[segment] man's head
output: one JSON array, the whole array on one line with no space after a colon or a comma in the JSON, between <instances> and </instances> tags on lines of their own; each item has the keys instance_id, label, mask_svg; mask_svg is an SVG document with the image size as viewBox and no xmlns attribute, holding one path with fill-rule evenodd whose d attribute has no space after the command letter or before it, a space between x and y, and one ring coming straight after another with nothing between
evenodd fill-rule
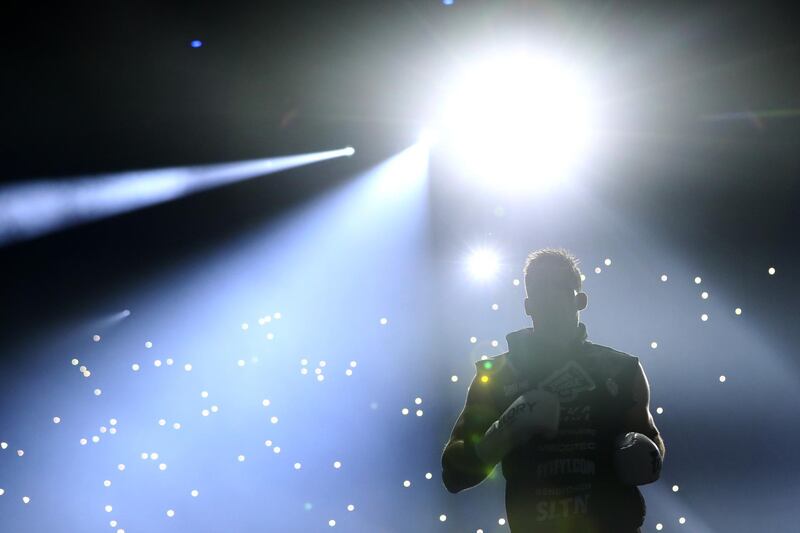
<instances>
[{"instance_id":1,"label":"man's head","mask_svg":"<svg viewBox=\"0 0 800 533\"><path fill-rule=\"evenodd\" d=\"M577 325L579 312L587 307L588 296L581 291L582 281L577 259L564 249L545 248L530 253L525 264L524 275L526 297L524 302L526 314L531 316L536 329L560 331L567 331Z\"/></svg>"}]
</instances>

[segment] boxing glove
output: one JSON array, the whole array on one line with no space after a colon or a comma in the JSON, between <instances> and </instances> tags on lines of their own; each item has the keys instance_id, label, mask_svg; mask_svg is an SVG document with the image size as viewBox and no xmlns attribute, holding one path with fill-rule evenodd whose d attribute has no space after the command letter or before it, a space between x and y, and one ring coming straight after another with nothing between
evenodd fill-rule
<instances>
[{"instance_id":1,"label":"boxing glove","mask_svg":"<svg viewBox=\"0 0 800 533\"><path fill-rule=\"evenodd\" d=\"M556 395L547 391L536 389L531 389L514 400L499 418L495 420L475 446L475 453L485 464L494 465L513 449L538 435L546 439L552 439L557 435L560 415L560 401Z\"/></svg>"},{"instance_id":2,"label":"boxing glove","mask_svg":"<svg viewBox=\"0 0 800 533\"><path fill-rule=\"evenodd\" d=\"M656 444L649 438L641 433L629 432L616 437L613 453L613 459L614 469L620 482L626 485L642 485L654 482L659 478L662 465L662 458Z\"/></svg>"}]
</instances>

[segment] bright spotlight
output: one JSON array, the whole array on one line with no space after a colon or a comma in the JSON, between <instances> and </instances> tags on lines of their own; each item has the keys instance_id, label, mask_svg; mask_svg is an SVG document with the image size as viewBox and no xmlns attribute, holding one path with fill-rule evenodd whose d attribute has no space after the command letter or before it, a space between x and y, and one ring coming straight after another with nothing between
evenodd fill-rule
<instances>
[{"instance_id":1,"label":"bright spotlight","mask_svg":"<svg viewBox=\"0 0 800 533\"><path fill-rule=\"evenodd\" d=\"M427 147L434 145L438 139L438 133L434 130L430 128L424 128L420 133L418 137L418 143Z\"/></svg>"},{"instance_id":2,"label":"bright spotlight","mask_svg":"<svg viewBox=\"0 0 800 533\"><path fill-rule=\"evenodd\" d=\"M346 156L351 156L355 153L355 149L353 147L349 146L345 148L344 148L342 153Z\"/></svg>"},{"instance_id":3,"label":"bright spotlight","mask_svg":"<svg viewBox=\"0 0 800 533\"><path fill-rule=\"evenodd\" d=\"M593 119L588 88L577 71L547 58L523 51L495 57L487 57L463 70L449 89L439 120L443 139L452 155L463 164L465 173L508 187L516 188L539 187L564 176L575 166L590 145Z\"/></svg>"},{"instance_id":4,"label":"bright spotlight","mask_svg":"<svg viewBox=\"0 0 800 533\"><path fill-rule=\"evenodd\" d=\"M485 280L493 277L499 269L499 261L496 255L491 250L481 249L472 253L468 259L468 267L471 274L474 278L481 280Z\"/></svg>"}]
</instances>

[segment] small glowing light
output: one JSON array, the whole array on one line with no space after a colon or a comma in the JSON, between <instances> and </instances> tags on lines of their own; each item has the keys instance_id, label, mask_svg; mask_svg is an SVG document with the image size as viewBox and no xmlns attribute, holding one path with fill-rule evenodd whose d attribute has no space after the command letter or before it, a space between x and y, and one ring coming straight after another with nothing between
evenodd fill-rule
<instances>
[{"instance_id":1,"label":"small glowing light","mask_svg":"<svg viewBox=\"0 0 800 533\"><path fill-rule=\"evenodd\" d=\"M145 343L145 347L149 349L150 348L152 348L153 344L151 341L146 341Z\"/></svg>"},{"instance_id":2,"label":"small glowing light","mask_svg":"<svg viewBox=\"0 0 800 533\"><path fill-rule=\"evenodd\" d=\"M663 529L663 524L659 523L657 523L655 527L657 531L659 531Z\"/></svg>"},{"instance_id":3,"label":"small glowing light","mask_svg":"<svg viewBox=\"0 0 800 533\"><path fill-rule=\"evenodd\" d=\"M214 413L218 412L219 410L218 404L217 406L216 404L211 406L211 412Z\"/></svg>"},{"instance_id":4,"label":"small glowing light","mask_svg":"<svg viewBox=\"0 0 800 533\"><path fill-rule=\"evenodd\" d=\"M92 437L92 441L95 443L98 443L100 441L100 437L95 435L95 436Z\"/></svg>"},{"instance_id":5,"label":"small glowing light","mask_svg":"<svg viewBox=\"0 0 800 533\"><path fill-rule=\"evenodd\" d=\"M483 383L487 383L489 381L489 377L485 375L481 376L481 382Z\"/></svg>"},{"instance_id":6,"label":"small glowing light","mask_svg":"<svg viewBox=\"0 0 800 533\"><path fill-rule=\"evenodd\" d=\"M458 376L456 375L452 375L451 378L451 382L456 383L458 380Z\"/></svg>"},{"instance_id":7,"label":"small glowing light","mask_svg":"<svg viewBox=\"0 0 800 533\"><path fill-rule=\"evenodd\" d=\"M179 430L181 428L181 424L179 422L175 422L174 424L173 422L173 427L175 430Z\"/></svg>"},{"instance_id":8,"label":"small glowing light","mask_svg":"<svg viewBox=\"0 0 800 533\"><path fill-rule=\"evenodd\" d=\"M495 311L499 309L499 305L495 303L494 305L493 303L491 307L493 311L494 309Z\"/></svg>"},{"instance_id":9,"label":"small glowing light","mask_svg":"<svg viewBox=\"0 0 800 533\"><path fill-rule=\"evenodd\" d=\"M174 364L174 360L172 358L168 358L166 361L166 363L168 366L172 366Z\"/></svg>"},{"instance_id":10,"label":"small glowing light","mask_svg":"<svg viewBox=\"0 0 800 533\"><path fill-rule=\"evenodd\" d=\"M160 463L158 469L159 467L159 470L163 471L167 469L167 465L164 463Z\"/></svg>"},{"instance_id":11,"label":"small glowing light","mask_svg":"<svg viewBox=\"0 0 800 533\"><path fill-rule=\"evenodd\" d=\"M96 334L94 335L93 336L93 341L95 342L99 342L101 339L100 335Z\"/></svg>"},{"instance_id":12,"label":"small glowing light","mask_svg":"<svg viewBox=\"0 0 800 533\"><path fill-rule=\"evenodd\" d=\"M470 337L470 343L475 344L477 342L477 338L475 336L471 336L473 337Z\"/></svg>"},{"instance_id":13,"label":"small glowing light","mask_svg":"<svg viewBox=\"0 0 800 533\"><path fill-rule=\"evenodd\" d=\"M347 147L343 149L343 154L348 157L354 155L355 151L356 150L352 147Z\"/></svg>"},{"instance_id":14,"label":"small glowing light","mask_svg":"<svg viewBox=\"0 0 800 533\"><path fill-rule=\"evenodd\" d=\"M504 518L500 518L498 521L498 524L501 525L505 525L506 521Z\"/></svg>"},{"instance_id":15,"label":"small glowing light","mask_svg":"<svg viewBox=\"0 0 800 533\"><path fill-rule=\"evenodd\" d=\"M110 487L112 483L110 480L104 480L103 484L104 484L105 487Z\"/></svg>"},{"instance_id":16,"label":"small glowing light","mask_svg":"<svg viewBox=\"0 0 800 533\"><path fill-rule=\"evenodd\" d=\"M125 464L120 463L117 467L119 471L124 471L126 467L125 468Z\"/></svg>"},{"instance_id":17,"label":"small glowing light","mask_svg":"<svg viewBox=\"0 0 800 533\"><path fill-rule=\"evenodd\" d=\"M321 374L317 376L317 380L320 382L324 380L324 375L321 375Z\"/></svg>"},{"instance_id":18,"label":"small glowing light","mask_svg":"<svg viewBox=\"0 0 800 533\"><path fill-rule=\"evenodd\" d=\"M272 446L272 440L268 440L270 439L266 440L265 441L265 446L270 447Z\"/></svg>"},{"instance_id":19,"label":"small glowing light","mask_svg":"<svg viewBox=\"0 0 800 533\"><path fill-rule=\"evenodd\" d=\"M17 449L17 454L20 458L21 457L24 455L24 450L20 449L18 451Z\"/></svg>"},{"instance_id":20,"label":"small glowing light","mask_svg":"<svg viewBox=\"0 0 800 533\"><path fill-rule=\"evenodd\" d=\"M684 524L686 522L686 518L684 517L680 517L678 521L680 524Z\"/></svg>"},{"instance_id":21,"label":"small glowing light","mask_svg":"<svg viewBox=\"0 0 800 533\"><path fill-rule=\"evenodd\" d=\"M439 520L442 522L446 521L447 518L445 514L441 514L439 517Z\"/></svg>"},{"instance_id":22,"label":"small glowing light","mask_svg":"<svg viewBox=\"0 0 800 533\"><path fill-rule=\"evenodd\" d=\"M518 279L514 279L512 282L514 286L519 286L520 282L520 280Z\"/></svg>"},{"instance_id":23,"label":"small glowing light","mask_svg":"<svg viewBox=\"0 0 800 533\"><path fill-rule=\"evenodd\" d=\"M696 284L700 284L702 281L701 277L700 276L696 276L694 279L694 283Z\"/></svg>"},{"instance_id":24,"label":"small glowing light","mask_svg":"<svg viewBox=\"0 0 800 533\"><path fill-rule=\"evenodd\" d=\"M657 407L656 411L658 415L659 414L663 414L663 408L661 407Z\"/></svg>"},{"instance_id":25,"label":"small glowing light","mask_svg":"<svg viewBox=\"0 0 800 533\"><path fill-rule=\"evenodd\" d=\"M133 363L131 366L132 370L135 372L139 371L140 369L140 365L137 363Z\"/></svg>"},{"instance_id":26,"label":"small glowing light","mask_svg":"<svg viewBox=\"0 0 800 533\"><path fill-rule=\"evenodd\" d=\"M112 512L113 509L111 505L106 505L104 509L108 513Z\"/></svg>"},{"instance_id":27,"label":"small glowing light","mask_svg":"<svg viewBox=\"0 0 800 533\"><path fill-rule=\"evenodd\" d=\"M110 427L109 433L114 434L116 434L116 428L112 427L111 429Z\"/></svg>"},{"instance_id":28,"label":"small glowing light","mask_svg":"<svg viewBox=\"0 0 800 533\"><path fill-rule=\"evenodd\" d=\"M116 418L111 418L109 421L110 425L115 426L118 422Z\"/></svg>"},{"instance_id":29,"label":"small glowing light","mask_svg":"<svg viewBox=\"0 0 800 533\"><path fill-rule=\"evenodd\" d=\"M158 423L160 426L164 426L166 424L166 420L164 419L159 419Z\"/></svg>"},{"instance_id":30,"label":"small glowing light","mask_svg":"<svg viewBox=\"0 0 800 533\"><path fill-rule=\"evenodd\" d=\"M5 494L5 490L1 488L0 489L0 496L4 495Z\"/></svg>"},{"instance_id":31,"label":"small glowing light","mask_svg":"<svg viewBox=\"0 0 800 533\"><path fill-rule=\"evenodd\" d=\"M379 321L381 325L386 325L388 323L388 319L384 317L379 319L381 320Z\"/></svg>"},{"instance_id":32,"label":"small glowing light","mask_svg":"<svg viewBox=\"0 0 800 533\"><path fill-rule=\"evenodd\" d=\"M606 266L610 266L612 261L611 260L610 258L606 258L604 261L604 263Z\"/></svg>"},{"instance_id":33,"label":"small glowing light","mask_svg":"<svg viewBox=\"0 0 800 533\"><path fill-rule=\"evenodd\" d=\"M0 442L0 448L2 449L6 449L8 446L7 442Z\"/></svg>"},{"instance_id":34,"label":"small glowing light","mask_svg":"<svg viewBox=\"0 0 800 533\"><path fill-rule=\"evenodd\" d=\"M497 347L499 343L498 342L497 340L492 340L491 342L491 346L493 347Z\"/></svg>"},{"instance_id":35,"label":"small glowing light","mask_svg":"<svg viewBox=\"0 0 800 533\"><path fill-rule=\"evenodd\" d=\"M416 405L420 405L422 403L422 399L420 397L416 397L415 399L415 403Z\"/></svg>"},{"instance_id":36,"label":"small glowing light","mask_svg":"<svg viewBox=\"0 0 800 533\"><path fill-rule=\"evenodd\" d=\"M302 465L298 462L297 462L295 463L294 464L294 469L296 470L300 470Z\"/></svg>"},{"instance_id":37,"label":"small glowing light","mask_svg":"<svg viewBox=\"0 0 800 533\"><path fill-rule=\"evenodd\" d=\"M307 366L308 363L308 359L306 358L302 358L300 362L302 366Z\"/></svg>"},{"instance_id":38,"label":"small glowing light","mask_svg":"<svg viewBox=\"0 0 800 533\"><path fill-rule=\"evenodd\" d=\"M208 417L210 413L208 409L204 409L201 411L201 415L205 417Z\"/></svg>"},{"instance_id":39,"label":"small glowing light","mask_svg":"<svg viewBox=\"0 0 800 533\"><path fill-rule=\"evenodd\" d=\"M322 372L321 368L316 368L315 370L315 374L319 375L319 374L323 373Z\"/></svg>"},{"instance_id":40,"label":"small glowing light","mask_svg":"<svg viewBox=\"0 0 800 533\"><path fill-rule=\"evenodd\" d=\"M83 372L84 377L88 378L89 377L91 376L91 372L89 370L85 370L87 371Z\"/></svg>"},{"instance_id":41,"label":"small glowing light","mask_svg":"<svg viewBox=\"0 0 800 533\"><path fill-rule=\"evenodd\" d=\"M659 344L655 341L652 341L650 345L652 349L656 349L658 345Z\"/></svg>"},{"instance_id":42,"label":"small glowing light","mask_svg":"<svg viewBox=\"0 0 800 533\"><path fill-rule=\"evenodd\" d=\"M424 128L420 133L418 137L418 143L422 145L430 147L434 145L438 139L438 134L436 131L429 128Z\"/></svg>"},{"instance_id":43,"label":"small glowing light","mask_svg":"<svg viewBox=\"0 0 800 533\"><path fill-rule=\"evenodd\" d=\"M79 370L81 373L85 373L87 371L87 367L83 365L81 366L80 366Z\"/></svg>"},{"instance_id":44,"label":"small glowing light","mask_svg":"<svg viewBox=\"0 0 800 533\"><path fill-rule=\"evenodd\" d=\"M161 367L162 365L162 361L158 359L157 358L154 362L154 366L157 367Z\"/></svg>"},{"instance_id":45,"label":"small glowing light","mask_svg":"<svg viewBox=\"0 0 800 533\"><path fill-rule=\"evenodd\" d=\"M73 366L77 366L79 364L79 360L77 358L73 358L71 361L71 363Z\"/></svg>"},{"instance_id":46,"label":"small glowing light","mask_svg":"<svg viewBox=\"0 0 800 533\"><path fill-rule=\"evenodd\" d=\"M666 274L662 274L660 278L662 282L666 282L668 280L668 276Z\"/></svg>"},{"instance_id":47,"label":"small glowing light","mask_svg":"<svg viewBox=\"0 0 800 533\"><path fill-rule=\"evenodd\" d=\"M346 369L345 373L347 376L351 376L352 374L352 370L350 369Z\"/></svg>"},{"instance_id":48,"label":"small glowing light","mask_svg":"<svg viewBox=\"0 0 800 533\"><path fill-rule=\"evenodd\" d=\"M172 517L174 517L175 513L175 511L171 509L170 509L166 511L166 515L171 518Z\"/></svg>"},{"instance_id":49,"label":"small glowing light","mask_svg":"<svg viewBox=\"0 0 800 533\"><path fill-rule=\"evenodd\" d=\"M273 340L274 338L274 333L270 332L266 335L267 340Z\"/></svg>"},{"instance_id":50,"label":"small glowing light","mask_svg":"<svg viewBox=\"0 0 800 533\"><path fill-rule=\"evenodd\" d=\"M192 365L189 363L188 363L184 365L184 370L188 372L192 370Z\"/></svg>"},{"instance_id":51,"label":"small glowing light","mask_svg":"<svg viewBox=\"0 0 800 533\"><path fill-rule=\"evenodd\" d=\"M201 397L204 398L208 398L209 393L206 391L201 391Z\"/></svg>"},{"instance_id":52,"label":"small glowing light","mask_svg":"<svg viewBox=\"0 0 800 533\"><path fill-rule=\"evenodd\" d=\"M403 486L407 488L411 486L411 481L407 480L406 479L403 483Z\"/></svg>"},{"instance_id":53,"label":"small glowing light","mask_svg":"<svg viewBox=\"0 0 800 533\"><path fill-rule=\"evenodd\" d=\"M679 487L677 484L672 486L672 490L673 492L677 492L679 491Z\"/></svg>"},{"instance_id":54,"label":"small glowing light","mask_svg":"<svg viewBox=\"0 0 800 533\"><path fill-rule=\"evenodd\" d=\"M719 380L722 384L723 383L726 381L726 377L725 375L721 375L719 378Z\"/></svg>"},{"instance_id":55,"label":"small glowing light","mask_svg":"<svg viewBox=\"0 0 800 533\"><path fill-rule=\"evenodd\" d=\"M238 457L238 461L240 462L244 462L245 460L245 456L243 455L239 455Z\"/></svg>"},{"instance_id":56,"label":"small glowing light","mask_svg":"<svg viewBox=\"0 0 800 533\"><path fill-rule=\"evenodd\" d=\"M82 446L87 444L88 442L89 441L85 438L81 438L80 441L79 441Z\"/></svg>"},{"instance_id":57,"label":"small glowing light","mask_svg":"<svg viewBox=\"0 0 800 533\"><path fill-rule=\"evenodd\" d=\"M423 416L423 410L420 409L416 411L416 415L419 417Z\"/></svg>"},{"instance_id":58,"label":"small glowing light","mask_svg":"<svg viewBox=\"0 0 800 533\"><path fill-rule=\"evenodd\" d=\"M334 527L336 524L335 520L331 519L332 520L329 520L328 524L330 527Z\"/></svg>"},{"instance_id":59,"label":"small glowing light","mask_svg":"<svg viewBox=\"0 0 800 533\"><path fill-rule=\"evenodd\" d=\"M401 412L403 416L408 415L409 411L409 409L407 408L402 408Z\"/></svg>"},{"instance_id":60,"label":"small glowing light","mask_svg":"<svg viewBox=\"0 0 800 533\"><path fill-rule=\"evenodd\" d=\"M59 424L61 421L60 417L56 416L54 418L53 416L53 421L55 424Z\"/></svg>"},{"instance_id":61,"label":"small glowing light","mask_svg":"<svg viewBox=\"0 0 800 533\"><path fill-rule=\"evenodd\" d=\"M708 319L708 315L705 313L704 312L701 316L701 320L703 321L707 321Z\"/></svg>"},{"instance_id":62,"label":"small glowing light","mask_svg":"<svg viewBox=\"0 0 800 533\"><path fill-rule=\"evenodd\" d=\"M773 267L770 267L768 270L768 274L770 275L774 275L776 271L777 270Z\"/></svg>"},{"instance_id":63,"label":"small glowing light","mask_svg":"<svg viewBox=\"0 0 800 533\"><path fill-rule=\"evenodd\" d=\"M354 360L350 362L350 366L353 368L355 368L357 365L357 361Z\"/></svg>"},{"instance_id":64,"label":"small glowing light","mask_svg":"<svg viewBox=\"0 0 800 533\"><path fill-rule=\"evenodd\" d=\"M301 374L306 375L308 374L308 369L304 367L305 368L301 368L300 371Z\"/></svg>"},{"instance_id":65,"label":"small glowing light","mask_svg":"<svg viewBox=\"0 0 800 533\"><path fill-rule=\"evenodd\" d=\"M347 507L347 510L350 511L354 511L355 507L353 504L349 504Z\"/></svg>"},{"instance_id":66,"label":"small glowing light","mask_svg":"<svg viewBox=\"0 0 800 533\"><path fill-rule=\"evenodd\" d=\"M278 418L277 416L273 416L270 418L270 422L273 424L277 424L279 419Z\"/></svg>"},{"instance_id":67,"label":"small glowing light","mask_svg":"<svg viewBox=\"0 0 800 533\"><path fill-rule=\"evenodd\" d=\"M432 473L429 472L425 474L426 479L430 480L431 478L432 480Z\"/></svg>"},{"instance_id":68,"label":"small glowing light","mask_svg":"<svg viewBox=\"0 0 800 533\"><path fill-rule=\"evenodd\" d=\"M192 48L198 48L202 46L202 42L199 40L192 40L190 44Z\"/></svg>"},{"instance_id":69,"label":"small glowing light","mask_svg":"<svg viewBox=\"0 0 800 533\"><path fill-rule=\"evenodd\" d=\"M327 364L325 360L321 360L319 363L319 367L324 368L326 365Z\"/></svg>"},{"instance_id":70,"label":"small glowing light","mask_svg":"<svg viewBox=\"0 0 800 533\"><path fill-rule=\"evenodd\" d=\"M281 451L281 450L280 446L275 446L274 448L273 446L273 451L275 454L279 454Z\"/></svg>"},{"instance_id":71,"label":"small glowing light","mask_svg":"<svg viewBox=\"0 0 800 533\"><path fill-rule=\"evenodd\" d=\"M275 319L281 319L282 317L282 316L281 312L276 312L272 314Z\"/></svg>"},{"instance_id":72,"label":"small glowing light","mask_svg":"<svg viewBox=\"0 0 800 533\"><path fill-rule=\"evenodd\" d=\"M599 267L595 267L594 272L597 274L601 273L602 269L598 266Z\"/></svg>"},{"instance_id":73,"label":"small glowing light","mask_svg":"<svg viewBox=\"0 0 800 533\"><path fill-rule=\"evenodd\" d=\"M734 311L737 316L742 314L742 309L740 308L736 308L735 311Z\"/></svg>"},{"instance_id":74,"label":"small glowing light","mask_svg":"<svg viewBox=\"0 0 800 533\"><path fill-rule=\"evenodd\" d=\"M199 495L199 491L197 489L193 489L190 494L191 494L192 497L197 497Z\"/></svg>"},{"instance_id":75,"label":"small glowing light","mask_svg":"<svg viewBox=\"0 0 800 533\"><path fill-rule=\"evenodd\" d=\"M28 504L29 503L31 499L27 496L23 496L22 501L26 504Z\"/></svg>"},{"instance_id":76,"label":"small glowing light","mask_svg":"<svg viewBox=\"0 0 800 533\"><path fill-rule=\"evenodd\" d=\"M237 363L239 367L241 367L245 366L245 361L243 359L239 359Z\"/></svg>"},{"instance_id":77,"label":"small glowing light","mask_svg":"<svg viewBox=\"0 0 800 533\"><path fill-rule=\"evenodd\" d=\"M468 267L470 272L475 279L485 280L490 278L495 275L499 268L499 259L492 251L481 249L472 253L468 260Z\"/></svg>"},{"instance_id":78,"label":"small glowing light","mask_svg":"<svg viewBox=\"0 0 800 533\"><path fill-rule=\"evenodd\" d=\"M111 520L109 523L109 524L112 528L117 526L117 521L115 520Z\"/></svg>"},{"instance_id":79,"label":"small glowing light","mask_svg":"<svg viewBox=\"0 0 800 533\"><path fill-rule=\"evenodd\" d=\"M704 299L708 299L709 295L707 291L703 291L702 293L701 291L701 298Z\"/></svg>"},{"instance_id":80,"label":"small glowing light","mask_svg":"<svg viewBox=\"0 0 800 533\"><path fill-rule=\"evenodd\" d=\"M140 456L142 460L146 460L148 459L148 455L147 452L141 452Z\"/></svg>"},{"instance_id":81,"label":"small glowing light","mask_svg":"<svg viewBox=\"0 0 800 533\"><path fill-rule=\"evenodd\" d=\"M246 323L242 323L241 325L241 329L245 331L249 329L249 325Z\"/></svg>"},{"instance_id":82,"label":"small glowing light","mask_svg":"<svg viewBox=\"0 0 800 533\"><path fill-rule=\"evenodd\" d=\"M333 464L333 465L335 469L339 469L341 466L341 462L339 461L335 461Z\"/></svg>"},{"instance_id":83,"label":"small glowing light","mask_svg":"<svg viewBox=\"0 0 800 533\"><path fill-rule=\"evenodd\" d=\"M262 401L262 406L267 407L271 404L270 400L269 399L265 399L263 400Z\"/></svg>"}]
</instances>

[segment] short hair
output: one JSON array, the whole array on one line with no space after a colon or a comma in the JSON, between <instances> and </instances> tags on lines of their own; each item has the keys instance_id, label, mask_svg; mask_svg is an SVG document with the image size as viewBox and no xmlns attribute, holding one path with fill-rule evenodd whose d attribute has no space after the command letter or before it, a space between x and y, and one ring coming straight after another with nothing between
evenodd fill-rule
<instances>
[{"instance_id":1,"label":"short hair","mask_svg":"<svg viewBox=\"0 0 800 533\"><path fill-rule=\"evenodd\" d=\"M582 282L581 273L578 267L579 260L569 252L562 248L553 248L547 247L531 252L528 256L523 270L525 283L526 293L531 294L531 277L537 266L545 264L552 265L559 269L563 269L568 280L570 288L576 291L580 291L582 287Z\"/></svg>"}]
</instances>

